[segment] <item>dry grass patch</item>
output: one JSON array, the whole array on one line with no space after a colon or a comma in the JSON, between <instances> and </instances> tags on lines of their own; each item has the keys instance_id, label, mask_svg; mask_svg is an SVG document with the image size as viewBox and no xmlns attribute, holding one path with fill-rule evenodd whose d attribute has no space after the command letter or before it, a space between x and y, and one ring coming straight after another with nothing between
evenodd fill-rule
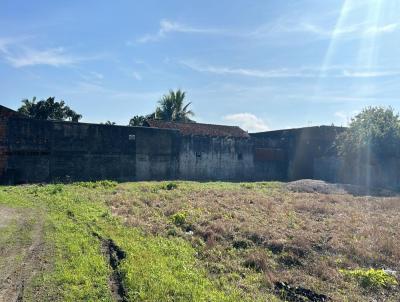
<instances>
[{"instance_id":1,"label":"dry grass patch","mask_svg":"<svg viewBox=\"0 0 400 302\"><path fill-rule=\"evenodd\" d=\"M122 217L127 225L138 227L145 232L166 237L180 237L191 243L196 250L199 263L222 288L227 284L233 285L258 299L262 299L274 292L273 282L282 281L328 295L335 301L400 301L400 292L397 286L373 292L367 291L352 280L339 273L340 269L374 268L400 271L400 197L358 197L347 194L327 194L290 192L278 183L257 183L247 184L176 182L171 186L164 182L121 184L106 200L114 215Z\"/></svg>"}]
</instances>

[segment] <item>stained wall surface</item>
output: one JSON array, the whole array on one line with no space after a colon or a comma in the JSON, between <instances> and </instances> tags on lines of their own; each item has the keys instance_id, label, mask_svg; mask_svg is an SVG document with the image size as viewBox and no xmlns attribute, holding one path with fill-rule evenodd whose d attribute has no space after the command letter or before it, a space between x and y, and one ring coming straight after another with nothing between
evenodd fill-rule
<instances>
[{"instance_id":1,"label":"stained wall surface","mask_svg":"<svg viewBox=\"0 0 400 302\"><path fill-rule=\"evenodd\" d=\"M2 183L46 182L50 181L111 179L124 180L164 179L176 177L179 146L179 137L177 131L138 127L128 127L78 123L45 121L23 118L10 118L3 120L5 132L0 148L5 150L7 158L3 166L1 178Z\"/></svg>"},{"instance_id":2,"label":"stained wall surface","mask_svg":"<svg viewBox=\"0 0 400 302\"><path fill-rule=\"evenodd\" d=\"M253 145L251 139L247 138L195 136L182 136L179 155L179 178L191 180L224 180L239 181L252 180L254 168L253 155Z\"/></svg>"},{"instance_id":3,"label":"stained wall surface","mask_svg":"<svg viewBox=\"0 0 400 302\"><path fill-rule=\"evenodd\" d=\"M308 178L326 180L332 182L354 183L363 185L400 187L400 162L398 158L389 159L379 166L374 161L366 162L354 162L353 169L336 155L333 145L335 138L344 128L326 126L272 131L245 135L241 137L225 136L189 135L178 130L146 127L133 127L38 120L26 118L0 105L0 184L15 184L41 182L109 179L122 181L181 179L207 181L263 181L274 180L285 181Z\"/></svg>"}]
</instances>

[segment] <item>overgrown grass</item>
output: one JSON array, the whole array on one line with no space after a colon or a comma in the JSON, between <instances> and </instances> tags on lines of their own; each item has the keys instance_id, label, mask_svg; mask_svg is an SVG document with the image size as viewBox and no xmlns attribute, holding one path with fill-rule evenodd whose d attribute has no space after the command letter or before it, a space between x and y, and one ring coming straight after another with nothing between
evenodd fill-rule
<instances>
[{"instance_id":1,"label":"overgrown grass","mask_svg":"<svg viewBox=\"0 0 400 302\"><path fill-rule=\"evenodd\" d=\"M46 239L48 245L53 247L53 269L45 272L32 281L33 286L40 287L46 291L41 293L40 299L51 301L113 301L108 282L111 271L101 250L101 238L111 238L125 251L127 256L122 263L120 269L124 277L123 282L130 300L137 301L237 301L241 299L234 289L229 293L221 291L207 278L205 270L197 265L196 252L190 244L179 238L163 238L158 236L144 235L140 230L124 226L119 219L111 216L110 212L102 201L105 194L109 194L113 186L98 184L87 184L80 183L71 185L57 185L4 188L0 191L1 204L9 206L28 207L40 206L46 208ZM34 289L40 292L40 288Z\"/></svg>"},{"instance_id":2,"label":"overgrown grass","mask_svg":"<svg viewBox=\"0 0 400 302\"><path fill-rule=\"evenodd\" d=\"M279 182L231 183L221 182L203 183L178 181L170 182L145 182L120 184L108 181L74 183L66 185L35 185L12 187L0 187L0 205L43 215L47 266L26 285L25 301L113 301L109 280L112 270L102 248L102 240L112 239L126 254L118 267L128 301L279 301L274 288L275 282L280 281L328 295L336 301L365 301L369 299L399 301L400 293L398 285L381 286L379 291L366 291L358 275L349 272L350 267L381 267L399 271L400 253L398 249L400 200L396 198L373 198L288 192ZM11 225L0 241L5 242L19 231ZM26 231L19 232L29 239L30 233ZM376 270L367 280L375 280Z\"/></svg>"}]
</instances>

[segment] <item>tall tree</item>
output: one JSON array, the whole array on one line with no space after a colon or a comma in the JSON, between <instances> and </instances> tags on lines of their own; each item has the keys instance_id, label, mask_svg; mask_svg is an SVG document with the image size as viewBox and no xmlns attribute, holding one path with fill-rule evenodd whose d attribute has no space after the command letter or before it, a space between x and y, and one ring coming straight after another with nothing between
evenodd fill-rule
<instances>
[{"instance_id":1,"label":"tall tree","mask_svg":"<svg viewBox=\"0 0 400 302\"><path fill-rule=\"evenodd\" d=\"M23 105L18 109L18 112L28 117L44 120L61 120L68 121L77 122L83 117L71 109L70 107L66 106L64 101L55 101L55 97L50 97L45 100L41 100L38 102L36 102L36 97L33 97L31 101L27 99L22 100Z\"/></svg>"},{"instance_id":2,"label":"tall tree","mask_svg":"<svg viewBox=\"0 0 400 302\"><path fill-rule=\"evenodd\" d=\"M155 118L158 119L168 121L193 122L189 117L195 114L187 108L191 105L191 102L184 104L186 95L187 94L179 89L176 92L172 90L169 91L169 94L164 95L160 101L159 100L159 105L156 109L155 114Z\"/></svg>"}]
</instances>

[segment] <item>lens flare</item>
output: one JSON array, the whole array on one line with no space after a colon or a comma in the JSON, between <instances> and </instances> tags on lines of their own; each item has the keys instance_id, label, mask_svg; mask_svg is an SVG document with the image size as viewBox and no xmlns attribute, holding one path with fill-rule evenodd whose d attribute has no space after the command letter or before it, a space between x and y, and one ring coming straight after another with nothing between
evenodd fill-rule
<instances>
[{"instance_id":1,"label":"lens flare","mask_svg":"<svg viewBox=\"0 0 400 302\"><path fill-rule=\"evenodd\" d=\"M344 26L349 16L350 11L352 6L352 0L344 0L340 13L339 17L336 23L335 27L332 32L329 45L324 59L321 68L320 74L320 78L325 77L327 70L331 64L332 58L336 51L340 37L344 30Z\"/></svg>"}]
</instances>

